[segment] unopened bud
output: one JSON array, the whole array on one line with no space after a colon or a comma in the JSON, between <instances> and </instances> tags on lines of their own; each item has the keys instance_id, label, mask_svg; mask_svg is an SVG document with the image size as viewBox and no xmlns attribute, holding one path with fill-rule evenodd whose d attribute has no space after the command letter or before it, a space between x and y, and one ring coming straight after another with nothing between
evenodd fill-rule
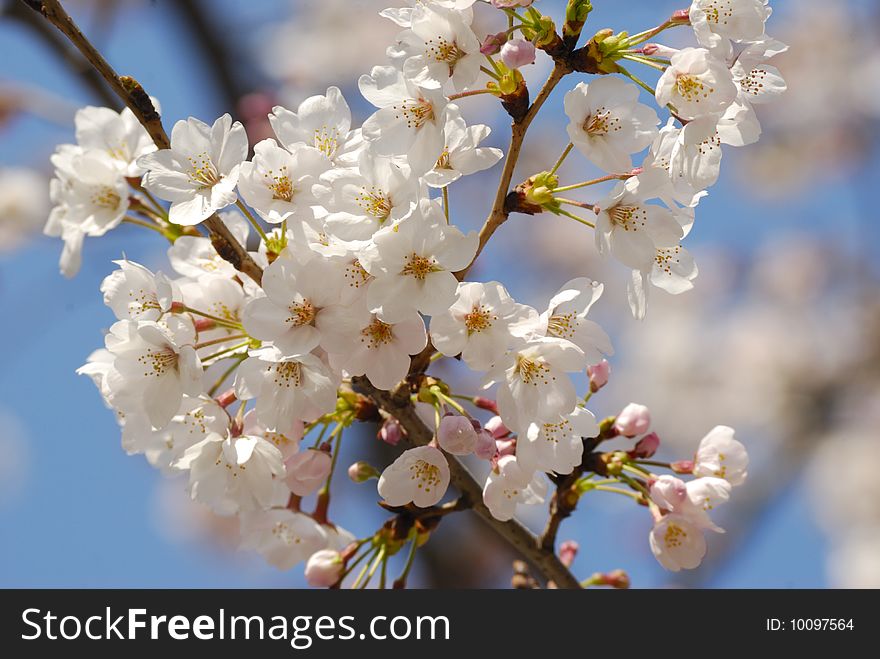
<instances>
[{"instance_id":1,"label":"unopened bud","mask_svg":"<svg viewBox=\"0 0 880 659\"><path fill-rule=\"evenodd\" d=\"M489 411L495 414L498 414L498 409L496 401L492 399L476 396L473 400L474 405L479 408Z\"/></svg>"},{"instance_id":2,"label":"unopened bud","mask_svg":"<svg viewBox=\"0 0 880 659\"><path fill-rule=\"evenodd\" d=\"M653 432L646 435L638 442L632 450L628 451L628 455L634 459L639 458L644 459L652 457L656 452L660 445L660 441L659 436Z\"/></svg>"},{"instance_id":3,"label":"unopened bud","mask_svg":"<svg viewBox=\"0 0 880 659\"><path fill-rule=\"evenodd\" d=\"M675 473L682 474L689 474L693 473L694 467L694 460L682 460L680 461L671 462L670 467Z\"/></svg>"},{"instance_id":4,"label":"unopened bud","mask_svg":"<svg viewBox=\"0 0 880 659\"><path fill-rule=\"evenodd\" d=\"M596 364L591 365L587 367L587 371L590 381L590 389L592 393L595 393L605 386L609 379L611 371L610 365L608 361L604 359Z\"/></svg>"},{"instance_id":5,"label":"unopened bud","mask_svg":"<svg viewBox=\"0 0 880 659\"><path fill-rule=\"evenodd\" d=\"M573 563L579 550L579 546L577 542L573 540L567 540L561 543L559 551L559 556L560 560L566 567L570 567Z\"/></svg>"},{"instance_id":6,"label":"unopened bud","mask_svg":"<svg viewBox=\"0 0 880 659\"><path fill-rule=\"evenodd\" d=\"M609 586L618 589L628 589L630 586L630 579L627 573L622 570L618 569L607 573L594 573L583 585Z\"/></svg>"},{"instance_id":7,"label":"unopened bud","mask_svg":"<svg viewBox=\"0 0 880 659\"><path fill-rule=\"evenodd\" d=\"M402 437L402 429L399 422L395 419L387 419L383 425L382 425L377 434L378 439L392 446L396 446L400 441Z\"/></svg>"},{"instance_id":8,"label":"unopened bud","mask_svg":"<svg viewBox=\"0 0 880 659\"><path fill-rule=\"evenodd\" d=\"M510 438L512 439L496 440L497 457L510 456L515 455L516 449L516 438Z\"/></svg>"},{"instance_id":9,"label":"unopened bud","mask_svg":"<svg viewBox=\"0 0 880 659\"><path fill-rule=\"evenodd\" d=\"M650 43L645 45L641 48L641 52L646 55L651 56L671 59L672 56L679 52L679 50L662 44Z\"/></svg>"},{"instance_id":10,"label":"unopened bud","mask_svg":"<svg viewBox=\"0 0 880 659\"><path fill-rule=\"evenodd\" d=\"M502 61L511 69L516 69L534 63L536 50L534 45L530 42L519 38L505 42L500 51Z\"/></svg>"},{"instance_id":11,"label":"unopened bud","mask_svg":"<svg viewBox=\"0 0 880 659\"><path fill-rule=\"evenodd\" d=\"M348 471L348 475L351 480L356 483L362 483L374 478L378 479L380 474L376 468L364 461L358 461L349 466Z\"/></svg>"},{"instance_id":12,"label":"unopened bud","mask_svg":"<svg viewBox=\"0 0 880 659\"><path fill-rule=\"evenodd\" d=\"M338 582L342 574L344 566L344 562L341 555L338 551L330 549L324 549L316 552L308 559L305 568L305 576L308 583L311 587L326 588L332 586Z\"/></svg>"},{"instance_id":13,"label":"unopened bud","mask_svg":"<svg viewBox=\"0 0 880 659\"><path fill-rule=\"evenodd\" d=\"M650 412L647 407L639 404L630 403L617 415L614 426L618 433L631 438L646 433L650 427L651 419Z\"/></svg>"},{"instance_id":14,"label":"unopened bud","mask_svg":"<svg viewBox=\"0 0 880 659\"><path fill-rule=\"evenodd\" d=\"M307 496L319 488L330 473L332 465L332 459L329 453L323 450L310 449L293 455L285 463L287 474L285 481L292 492L300 496Z\"/></svg>"},{"instance_id":15,"label":"unopened bud","mask_svg":"<svg viewBox=\"0 0 880 659\"><path fill-rule=\"evenodd\" d=\"M437 438L440 448L454 455L467 455L473 452L477 443L477 434L470 420L466 417L450 414L443 417L440 422L437 434Z\"/></svg>"},{"instance_id":16,"label":"unopened bud","mask_svg":"<svg viewBox=\"0 0 880 659\"><path fill-rule=\"evenodd\" d=\"M483 41L480 48L480 53L487 56L496 55L507 41L507 32L500 32L493 34L488 34Z\"/></svg>"}]
</instances>

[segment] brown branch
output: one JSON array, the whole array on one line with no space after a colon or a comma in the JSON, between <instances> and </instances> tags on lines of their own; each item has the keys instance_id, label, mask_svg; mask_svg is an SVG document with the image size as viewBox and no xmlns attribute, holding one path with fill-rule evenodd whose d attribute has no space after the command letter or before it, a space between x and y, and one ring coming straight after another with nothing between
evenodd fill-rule
<instances>
[{"instance_id":1,"label":"brown branch","mask_svg":"<svg viewBox=\"0 0 880 659\"><path fill-rule=\"evenodd\" d=\"M553 581L557 587L573 589L580 587L579 582L553 552L543 549L534 534L516 520L501 522L493 517L483 501L482 488L466 468L453 456L448 456L451 475L451 483L469 503L476 514L521 555L548 581ZM375 401L383 411L397 419L405 430L410 441L417 446L427 445L434 435L419 418L410 399L408 386L402 385L394 392L380 390L373 386L366 377L352 378L353 389Z\"/></svg>"},{"instance_id":2,"label":"brown branch","mask_svg":"<svg viewBox=\"0 0 880 659\"><path fill-rule=\"evenodd\" d=\"M120 76L84 35L58 0L21 0L29 7L38 12L63 33L133 112L159 149L169 149L170 141L149 96L136 80L127 76ZM251 257L246 248L237 241L216 213L203 222L210 233L212 244L220 256L229 262L238 270L260 284L263 270Z\"/></svg>"}]
</instances>

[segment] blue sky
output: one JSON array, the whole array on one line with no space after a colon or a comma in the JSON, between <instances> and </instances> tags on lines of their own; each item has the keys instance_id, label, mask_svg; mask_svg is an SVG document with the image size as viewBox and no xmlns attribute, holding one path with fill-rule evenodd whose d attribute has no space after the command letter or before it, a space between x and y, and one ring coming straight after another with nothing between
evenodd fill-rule
<instances>
[{"instance_id":1,"label":"blue sky","mask_svg":"<svg viewBox=\"0 0 880 659\"><path fill-rule=\"evenodd\" d=\"M7 348L0 376L0 409L16 416L28 442L24 487L14 498L0 502L0 586L130 586L134 587L215 586L287 586L301 584L300 569L284 575L262 565L258 556L231 554L199 544L173 542L157 531L154 521L157 474L142 459L127 457L120 448L117 426L87 379L75 376L74 371L101 342L101 331L113 322L97 288L123 250L130 259L160 266L163 247L151 236L123 228L103 238L86 240L84 267L75 280L65 280L56 273L60 244L42 238L13 254L0 257L0 298L6 311L0 331L0 344ZM161 102L168 122L189 115L211 120L223 111L201 67L205 66L161 1L135 15L119 17L125 29L112 34L102 48L119 71L134 74ZM815 525L803 489L797 485L767 506L747 541L708 585L724 587L824 587L825 541ZM722 244L745 253L776 232L794 229L848 235L855 244L859 238L859 224L831 226L820 199L834 199L838 209L855 206L849 186L833 180L799 202L766 202L749 198L726 178L699 209L713 220L692 237L694 246ZM635 518L616 501L584 511L567 523L565 537L576 537L584 548L575 567L581 573L624 567L638 586L665 584L665 576L656 566L647 547L647 521ZM78 105L93 101L63 67L18 27L0 20L0 80L20 80L43 86ZM72 140L72 131L26 116L0 134L0 165L23 164L47 170L47 157L56 143ZM665 0L621 3L596 1L595 24L641 28L654 23L678 5ZM342 521L363 534L376 526L364 525L363 515L380 519L374 508L345 507ZM236 3L255 7L253 15L240 17L244 25L255 25L289 3ZM795 3L775 1L779 18ZM349 455L357 455L356 442L350 442ZM560 111L558 97L549 110Z\"/></svg>"}]
</instances>

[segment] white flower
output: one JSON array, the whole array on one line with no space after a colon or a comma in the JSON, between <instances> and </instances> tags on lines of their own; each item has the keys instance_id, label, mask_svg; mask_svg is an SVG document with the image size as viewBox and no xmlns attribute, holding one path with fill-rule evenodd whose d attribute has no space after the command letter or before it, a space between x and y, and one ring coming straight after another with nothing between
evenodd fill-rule
<instances>
[{"instance_id":1,"label":"white flower","mask_svg":"<svg viewBox=\"0 0 880 659\"><path fill-rule=\"evenodd\" d=\"M104 303L111 308L118 320L156 320L170 310L173 300L171 282L161 273L153 273L142 265L127 260L113 261L121 268L114 272L103 280L100 289L104 297Z\"/></svg>"},{"instance_id":2,"label":"white flower","mask_svg":"<svg viewBox=\"0 0 880 659\"><path fill-rule=\"evenodd\" d=\"M748 44L736 59L731 68L735 83L739 92L736 100L720 119L718 126L718 135L722 143L740 147L757 142L761 133L761 127L752 104L765 104L775 100L786 91L787 86L781 74L777 68L766 63L769 59L788 50L788 46L770 37L757 42Z\"/></svg>"},{"instance_id":3,"label":"white flower","mask_svg":"<svg viewBox=\"0 0 880 659\"><path fill-rule=\"evenodd\" d=\"M409 29L399 35L395 44L389 48L389 55L393 62L401 62L404 76L418 85L428 88L440 89L448 80L456 90L461 91L477 81L484 58L480 51L480 43L470 26L458 12L434 4L418 3L413 9L409 19Z\"/></svg>"},{"instance_id":4,"label":"white flower","mask_svg":"<svg viewBox=\"0 0 880 659\"><path fill-rule=\"evenodd\" d=\"M547 489L546 481L539 474L524 469L515 456L508 455L499 459L495 467L490 473L483 488L483 500L493 517L501 521L508 521L514 516L517 504L524 504L529 505L543 503Z\"/></svg>"},{"instance_id":5,"label":"white flower","mask_svg":"<svg viewBox=\"0 0 880 659\"><path fill-rule=\"evenodd\" d=\"M240 167L247 157L248 144L244 127L238 122L233 123L229 115L225 114L210 126L194 118L178 121L172 130L170 147L138 158L137 165L147 170L142 183L146 189L160 198L171 202L169 217L171 222L182 225L197 225L215 212L235 203L237 199L235 188L238 182Z\"/></svg>"},{"instance_id":6,"label":"white flower","mask_svg":"<svg viewBox=\"0 0 880 659\"><path fill-rule=\"evenodd\" d=\"M631 268L640 269L650 266L655 256L657 245L677 244L683 235L683 229L668 209L655 205L646 204L645 200L652 197L667 181L665 173L658 169L651 168L618 184L606 198L597 204L598 210L595 235L597 249L601 255L611 254L620 261Z\"/></svg>"},{"instance_id":7,"label":"white flower","mask_svg":"<svg viewBox=\"0 0 880 659\"><path fill-rule=\"evenodd\" d=\"M340 299L344 263L337 259L325 259L309 250L289 248L263 271L262 286L266 296L254 299L245 306L242 315L242 323L250 335L261 340L273 341L284 354L304 354L315 348L322 341L318 325L320 317L330 306L338 303Z\"/></svg>"},{"instance_id":8,"label":"white flower","mask_svg":"<svg viewBox=\"0 0 880 659\"><path fill-rule=\"evenodd\" d=\"M281 148L273 139L266 139L254 145L254 159L241 165L238 187L245 201L267 222L277 224L292 217L301 216L305 213L311 213L311 207L318 202L313 193L313 187L318 181L318 177L328 169L327 159L316 148L300 144L291 145L288 149Z\"/></svg>"},{"instance_id":9,"label":"white flower","mask_svg":"<svg viewBox=\"0 0 880 659\"><path fill-rule=\"evenodd\" d=\"M699 478L686 483L673 476L665 475L658 478L650 488L651 499L666 513L657 517L649 538L652 551L662 566L671 571L696 568L701 562L706 552L706 542L702 532L708 530L724 532L709 519L708 511L729 499L731 484L719 478Z\"/></svg>"},{"instance_id":10,"label":"white flower","mask_svg":"<svg viewBox=\"0 0 880 659\"><path fill-rule=\"evenodd\" d=\"M698 268L691 254L679 244L668 247L656 247L655 258L648 269L633 270L627 284L627 295L631 310L635 318L643 320L646 314L649 285L653 285L675 296L690 290L694 287L694 281L698 275Z\"/></svg>"},{"instance_id":11,"label":"white flower","mask_svg":"<svg viewBox=\"0 0 880 659\"><path fill-rule=\"evenodd\" d=\"M497 394L499 414L509 428L519 431L524 430L532 423L557 422L559 416L572 412L577 400L574 384L566 374L584 369L587 364L582 351L568 341L552 338L536 338L529 341L523 341L515 348L509 351L493 367L489 377L500 382Z\"/></svg>"},{"instance_id":12,"label":"white flower","mask_svg":"<svg viewBox=\"0 0 880 659\"><path fill-rule=\"evenodd\" d=\"M238 324L245 299L245 293L240 283L235 280L212 276L204 276L194 281L183 280L178 286L184 302L190 308L207 313L227 321ZM212 336L217 339L225 333L240 333L230 328L219 325L213 329L200 331L200 339L204 340L206 336ZM205 349L216 351L216 347L209 346ZM198 314L193 314L194 319L199 318Z\"/></svg>"},{"instance_id":13,"label":"white flower","mask_svg":"<svg viewBox=\"0 0 880 659\"><path fill-rule=\"evenodd\" d=\"M734 429L726 426L716 426L702 439L696 452L693 472L695 476L712 476L726 480L733 486L741 485L746 480L749 458L746 450L742 443L734 439Z\"/></svg>"},{"instance_id":14,"label":"white flower","mask_svg":"<svg viewBox=\"0 0 880 659\"><path fill-rule=\"evenodd\" d=\"M125 451L130 454L144 454L150 464L168 474L176 473L172 466L184 453L188 448L205 439L207 435L214 433L225 434L229 423L229 415L214 401L209 399L185 396L178 413L167 426L159 430L154 430L146 416L141 414L123 414L122 445Z\"/></svg>"},{"instance_id":15,"label":"white flower","mask_svg":"<svg viewBox=\"0 0 880 659\"><path fill-rule=\"evenodd\" d=\"M113 367L108 371L106 383L112 404L123 412L143 412L155 428L165 427L178 412L184 395L197 396L202 393L202 366L193 346L195 335L192 323L173 315L162 322L120 320L111 327L106 339L106 347L114 356Z\"/></svg>"},{"instance_id":16,"label":"white flower","mask_svg":"<svg viewBox=\"0 0 880 659\"><path fill-rule=\"evenodd\" d=\"M725 54L729 48L729 41L756 41L764 35L765 24L771 13L771 9L768 5L769 0L693 0L689 10L689 15L697 40L702 46L712 49L720 49Z\"/></svg>"},{"instance_id":17,"label":"white flower","mask_svg":"<svg viewBox=\"0 0 880 659\"><path fill-rule=\"evenodd\" d=\"M631 155L648 147L656 137L659 118L653 109L638 102L639 88L619 78L605 76L588 84L580 83L565 95L564 104L566 114L570 120L567 130L571 142L588 158L601 169L611 173L628 173L633 167Z\"/></svg>"},{"instance_id":18,"label":"white flower","mask_svg":"<svg viewBox=\"0 0 880 659\"><path fill-rule=\"evenodd\" d=\"M389 322L395 322L416 310L428 315L440 314L446 311L455 300L458 283L454 273L468 266L476 254L478 239L476 231L465 235L455 227L444 222L435 204L429 202L425 207L425 218L413 218L377 233L374 237L375 251L360 260L365 269L376 278L367 290L367 304L373 311L381 308L380 317Z\"/></svg>"},{"instance_id":19,"label":"white flower","mask_svg":"<svg viewBox=\"0 0 880 659\"><path fill-rule=\"evenodd\" d=\"M603 284L584 278L575 278L564 284L550 300L547 311L541 316L542 333L548 336L570 341L582 350L588 363L592 364L600 361L606 356L614 355L610 339L604 330L596 323L586 318L592 305L599 299L604 289Z\"/></svg>"},{"instance_id":20,"label":"white flower","mask_svg":"<svg viewBox=\"0 0 880 659\"><path fill-rule=\"evenodd\" d=\"M649 536L649 540L652 551L657 560L665 569L675 572L685 569L693 569L699 566L707 551L707 544L702 530L686 517L678 514L669 514L661 517L655 524Z\"/></svg>"},{"instance_id":21,"label":"white flower","mask_svg":"<svg viewBox=\"0 0 880 659\"><path fill-rule=\"evenodd\" d=\"M378 492L390 506L402 506L410 503L423 508L435 505L442 499L449 485L450 474L447 460L440 450L431 446L422 446L405 451L388 467L382 473L378 482Z\"/></svg>"},{"instance_id":22,"label":"white flower","mask_svg":"<svg viewBox=\"0 0 880 659\"><path fill-rule=\"evenodd\" d=\"M224 515L234 514L240 511L265 510L271 506L275 497L275 479L281 479L286 475L281 453L278 448L262 437L245 435L234 437L215 433L187 449L182 457L172 465L179 470L189 470L189 489L192 499L209 505L217 514Z\"/></svg>"},{"instance_id":23,"label":"white flower","mask_svg":"<svg viewBox=\"0 0 880 659\"><path fill-rule=\"evenodd\" d=\"M324 528L309 516L283 508L249 512L241 515L240 531L242 539L241 548L257 550L268 563L281 570L289 570L297 564L307 560L312 554L325 548L327 543L327 534Z\"/></svg>"},{"instance_id":24,"label":"white flower","mask_svg":"<svg viewBox=\"0 0 880 659\"><path fill-rule=\"evenodd\" d=\"M156 150L154 142L130 109L126 107L120 113L105 107L88 106L78 110L75 116L76 140L83 149L103 151L111 158L123 176L138 178L145 172L136 162L139 157Z\"/></svg>"},{"instance_id":25,"label":"white flower","mask_svg":"<svg viewBox=\"0 0 880 659\"><path fill-rule=\"evenodd\" d=\"M359 305L347 308L339 306L328 308L322 317L321 327L322 345L330 354L330 364L352 375L366 375L375 387L390 390L405 377L409 369L411 355L415 355L425 348L427 341L424 322L415 311L393 323L386 322Z\"/></svg>"},{"instance_id":26,"label":"white flower","mask_svg":"<svg viewBox=\"0 0 880 659\"><path fill-rule=\"evenodd\" d=\"M453 105L447 108L448 119L445 128L445 146L433 169L426 173L422 179L431 187L443 188L462 177L490 168L504 156L500 149L489 147L479 147L480 143L488 137L492 129L482 124L467 126L457 107Z\"/></svg>"},{"instance_id":27,"label":"white flower","mask_svg":"<svg viewBox=\"0 0 880 659\"><path fill-rule=\"evenodd\" d=\"M460 355L471 370L486 370L504 353L510 342L512 328L516 325L525 325L537 321L537 312L529 307L516 303L499 282L492 281L487 283L468 282L458 284L457 299L447 310L431 316L431 333L432 341L437 350L448 356Z\"/></svg>"},{"instance_id":28,"label":"white flower","mask_svg":"<svg viewBox=\"0 0 880 659\"><path fill-rule=\"evenodd\" d=\"M308 98L301 103L295 113L281 106L274 107L269 117L269 121L280 143L289 150L293 150L294 145L303 144L315 147L335 166L353 166L363 145L359 130L351 131L351 111L340 90L335 85L328 88L325 96L316 95Z\"/></svg>"},{"instance_id":29,"label":"white flower","mask_svg":"<svg viewBox=\"0 0 880 659\"><path fill-rule=\"evenodd\" d=\"M516 457L519 464L527 471L554 472L558 474L569 474L573 469L581 464L583 453L583 439L598 436L599 428L592 412L577 405L571 413L560 415L555 422L530 423L526 433L517 438Z\"/></svg>"},{"instance_id":30,"label":"white flower","mask_svg":"<svg viewBox=\"0 0 880 659\"><path fill-rule=\"evenodd\" d=\"M80 269L82 244L85 236L101 236L121 223L129 207L127 183L108 154L94 150L84 151L74 145L62 145L51 158L56 170L56 177L50 183L50 197L54 205L44 229L44 235L63 238L64 246L60 262L61 271L65 276L73 277Z\"/></svg>"},{"instance_id":31,"label":"white flower","mask_svg":"<svg viewBox=\"0 0 880 659\"><path fill-rule=\"evenodd\" d=\"M419 188L416 179L411 175L408 166L395 163L391 158L378 156L366 149L360 156L357 169L331 171L327 178L330 188L331 199L327 205L332 211L325 219L327 231L344 240L367 240L382 227L408 217L413 212L419 197Z\"/></svg>"},{"instance_id":32,"label":"white flower","mask_svg":"<svg viewBox=\"0 0 880 659\"><path fill-rule=\"evenodd\" d=\"M305 569L305 576L309 585L313 587L328 588L337 583L342 576L344 567L345 567L341 554L337 551L333 549L322 549L313 554L308 560Z\"/></svg>"},{"instance_id":33,"label":"white flower","mask_svg":"<svg viewBox=\"0 0 880 659\"><path fill-rule=\"evenodd\" d=\"M691 120L702 116L713 115L720 117L736 98L737 88L733 81L733 76L723 60L716 58L708 50L700 48L686 48L677 52L672 56L670 65L664 72L657 83L656 100L660 106L672 105L679 116L686 120Z\"/></svg>"},{"instance_id":34,"label":"white flower","mask_svg":"<svg viewBox=\"0 0 880 659\"><path fill-rule=\"evenodd\" d=\"M419 175L432 169L441 155L445 144L444 132L447 116L447 100L440 90L421 87L404 76L402 72L393 67L379 66L373 68L370 74L361 76L359 83L360 91L369 102L380 109L364 122L362 128L363 136L380 155L395 156L405 155L414 174Z\"/></svg>"},{"instance_id":35,"label":"white flower","mask_svg":"<svg viewBox=\"0 0 880 659\"><path fill-rule=\"evenodd\" d=\"M285 355L276 347L268 346L250 351L249 356L238 367L234 384L237 397L241 400L256 399L256 415L258 420L268 428L287 428L299 420L310 422L335 409L338 383L324 364L313 354Z\"/></svg>"},{"instance_id":36,"label":"white flower","mask_svg":"<svg viewBox=\"0 0 880 659\"><path fill-rule=\"evenodd\" d=\"M237 272L232 264L220 256L212 244L210 238L184 235L177 238L168 250L168 258L173 269L178 273L186 277L199 278L206 276L216 276L230 279L236 276ZM238 242L243 245L247 244L249 232L249 223L242 215L236 212L223 212L218 215Z\"/></svg>"}]
</instances>

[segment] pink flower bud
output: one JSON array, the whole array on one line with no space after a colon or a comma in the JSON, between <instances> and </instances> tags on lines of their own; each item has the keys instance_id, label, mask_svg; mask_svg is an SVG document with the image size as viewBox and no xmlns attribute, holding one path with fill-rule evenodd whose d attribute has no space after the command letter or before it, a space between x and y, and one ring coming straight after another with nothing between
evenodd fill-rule
<instances>
[{"instance_id":1,"label":"pink flower bud","mask_svg":"<svg viewBox=\"0 0 880 659\"><path fill-rule=\"evenodd\" d=\"M587 371L590 381L590 389L593 394L606 385L609 379L611 371L610 364L604 359L598 363L587 367Z\"/></svg>"},{"instance_id":2,"label":"pink flower bud","mask_svg":"<svg viewBox=\"0 0 880 659\"><path fill-rule=\"evenodd\" d=\"M689 474L693 473L694 467L694 460L682 460L680 461L675 461L670 464L671 469L676 473L681 474Z\"/></svg>"},{"instance_id":3,"label":"pink flower bud","mask_svg":"<svg viewBox=\"0 0 880 659\"><path fill-rule=\"evenodd\" d=\"M619 569L606 573L594 573L588 581L592 585L609 586L618 589L626 589L630 587L630 579L625 571Z\"/></svg>"},{"instance_id":4,"label":"pink flower bud","mask_svg":"<svg viewBox=\"0 0 880 659\"><path fill-rule=\"evenodd\" d=\"M498 53L503 45L507 42L507 32L500 32L493 34L488 34L482 43L480 49L481 54L486 55L494 55Z\"/></svg>"},{"instance_id":5,"label":"pink flower bud","mask_svg":"<svg viewBox=\"0 0 880 659\"><path fill-rule=\"evenodd\" d=\"M500 54L501 59L508 68L515 69L534 63L535 59L535 46L530 42L521 38L517 38L506 42L502 47Z\"/></svg>"},{"instance_id":6,"label":"pink flower bud","mask_svg":"<svg viewBox=\"0 0 880 659\"><path fill-rule=\"evenodd\" d=\"M679 52L678 49L673 48L660 44L650 43L644 45L641 50L645 55L671 59L672 56Z\"/></svg>"},{"instance_id":7,"label":"pink flower bud","mask_svg":"<svg viewBox=\"0 0 880 659\"><path fill-rule=\"evenodd\" d=\"M503 421L499 416L494 416L484 426L485 430L489 432L495 439L501 439L507 437L511 432L506 426Z\"/></svg>"},{"instance_id":8,"label":"pink flower bud","mask_svg":"<svg viewBox=\"0 0 880 659\"><path fill-rule=\"evenodd\" d=\"M650 485L650 491L651 497L658 506L667 510L671 510L676 509L682 505L688 497L686 484L682 480L670 475L662 475Z\"/></svg>"},{"instance_id":9,"label":"pink flower bud","mask_svg":"<svg viewBox=\"0 0 880 659\"><path fill-rule=\"evenodd\" d=\"M631 438L646 433L650 426L651 420L650 413L647 407L633 403L629 403L617 416L614 423L614 429L620 434Z\"/></svg>"},{"instance_id":10,"label":"pink flower bud","mask_svg":"<svg viewBox=\"0 0 880 659\"><path fill-rule=\"evenodd\" d=\"M653 432L644 436L635 446L632 450L628 451L628 455L632 458L650 458L655 454L660 444L660 440L657 434Z\"/></svg>"},{"instance_id":11,"label":"pink flower bud","mask_svg":"<svg viewBox=\"0 0 880 659\"><path fill-rule=\"evenodd\" d=\"M497 415L498 411L497 403L495 400L483 397L478 397L473 398L474 405L479 408L489 411Z\"/></svg>"},{"instance_id":12,"label":"pink flower bud","mask_svg":"<svg viewBox=\"0 0 880 659\"><path fill-rule=\"evenodd\" d=\"M491 433L484 429L477 434L477 442L474 451L475 454L479 459L490 460L494 457L497 450L496 446L495 439Z\"/></svg>"},{"instance_id":13,"label":"pink flower bud","mask_svg":"<svg viewBox=\"0 0 880 659\"><path fill-rule=\"evenodd\" d=\"M467 455L473 452L477 443L477 434L470 420L466 417L450 414L443 417L440 422L437 437L440 448L454 455Z\"/></svg>"},{"instance_id":14,"label":"pink flower bud","mask_svg":"<svg viewBox=\"0 0 880 659\"><path fill-rule=\"evenodd\" d=\"M402 430L399 422L395 419L387 419L381 427L377 435L380 440L392 446L396 446L400 441L402 437Z\"/></svg>"},{"instance_id":15,"label":"pink flower bud","mask_svg":"<svg viewBox=\"0 0 880 659\"><path fill-rule=\"evenodd\" d=\"M332 459L328 452L313 449L308 450L295 454L285 462L287 473L285 481L293 493L300 496L307 496L319 488L326 479L331 470Z\"/></svg>"},{"instance_id":16,"label":"pink flower bud","mask_svg":"<svg viewBox=\"0 0 880 659\"><path fill-rule=\"evenodd\" d=\"M559 551L559 556L560 560L566 567L570 567L572 565L579 550L579 546L577 542L573 540L567 540L561 543Z\"/></svg>"},{"instance_id":17,"label":"pink flower bud","mask_svg":"<svg viewBox=\"0 0 880 659\"><path fill-rule=\"evenodd\" d=\"M341 555L338 551L330 549L323 549L314 553L308 560L305 567L305 576L309 585L313 587L322 588L326 588L334 585L340 579L344 567L344 563Z\"/></svg>"},{"instance_id":18,"label":"pink flower bud","mask_svg":"<svg viewBox=\"0 0 880 659\"><path fill-rule=\"evenodd\" d=\"M356 483L366 482L372 478L379 478L380 474L377 469L368 463L363 461L358 461L349 466L348 471L348 475L351 480Z\"/></svg>"}]
</instances>

